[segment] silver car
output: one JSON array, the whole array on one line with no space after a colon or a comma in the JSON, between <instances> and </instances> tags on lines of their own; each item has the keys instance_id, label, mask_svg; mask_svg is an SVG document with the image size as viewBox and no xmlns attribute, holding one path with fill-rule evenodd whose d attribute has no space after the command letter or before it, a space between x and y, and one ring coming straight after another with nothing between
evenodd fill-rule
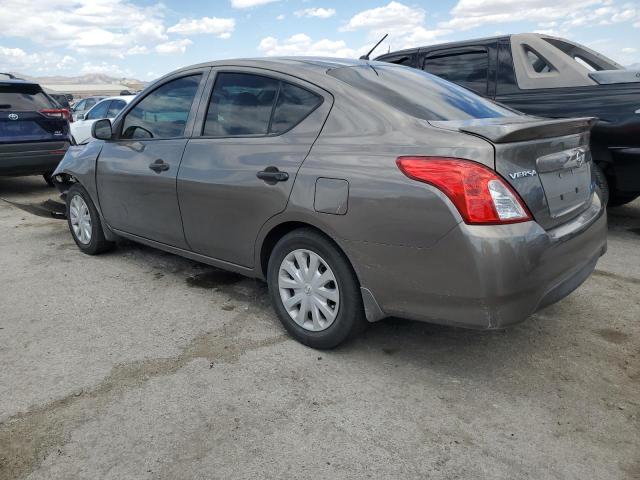
<instances>
[{"instance_id":1,"label":"silver car","mask_svg":"<svg viewBox=\"0 0 640 480\"><path fill-rule=\"evenodd\" d=\"M378 62L311 58L276 58L211 62L172 72L146 89L113 120L99 120L92 125L95 142L70 149L54 174L59 189L66 195L69 228L78 247L87 254L103 253L122 237L215 266L267 281L275 312L293 337L314 348L332 348L358 332L368 323L392 316L480 329L501 328L523 320L541 308L568 295L588 277L606 248L606 215L590 169L589 132L594 119L545 120L518 114L437 77L414 69Z\"/></svg>"}]
</instances>

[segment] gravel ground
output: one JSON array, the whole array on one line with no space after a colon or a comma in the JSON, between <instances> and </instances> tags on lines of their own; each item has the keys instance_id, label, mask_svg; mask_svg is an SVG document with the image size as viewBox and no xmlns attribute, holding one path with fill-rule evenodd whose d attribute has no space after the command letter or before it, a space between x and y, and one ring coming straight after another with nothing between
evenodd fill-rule
<instances>
[{"instance_id":1,"label":"gravel ground","mask_svg":"<svg viewBox=\"0 0 640 480\"><path fill-rule=\"evenodd\" d=\"M609 250L590 279L568 298L538 313L527 322L505 331L477 332L393 319L372 325L362 337L337 350L319 353L289 339L270 309L264 284L131 243L99 257L84 256L75 246L64 221L44 216L38 204L58 196L35 177L0 180L0 251L0 479L34 479L393 478L616 479L640 477L640 202L611 210Z\"/></svg>"}]
</instances>

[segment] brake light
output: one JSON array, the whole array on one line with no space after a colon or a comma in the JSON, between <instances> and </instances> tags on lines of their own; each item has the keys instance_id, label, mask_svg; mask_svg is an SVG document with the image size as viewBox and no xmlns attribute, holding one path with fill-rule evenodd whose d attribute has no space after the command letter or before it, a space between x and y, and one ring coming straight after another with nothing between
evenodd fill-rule
<instances>
[{"instance_id":1,"label":"brake light","mask_svg":"<svg viewBox=\"0 0 640 480\"><path fill-rule=\"evenodd\" d=\"M70 122L74 121L68 109L43 109L39 111L46 116L52 118L66 118Z\"/></svg>"},{"instance_id":2,"label":"brake light","mask_svg":"<svg viewBox=\"0 0 640 480\"><path fill-rule=\"evenodd\" d=\"M493 170L479 163L464 159L441 157L399 157L396 161L398 167L409 178L435 186L443 192L454 204L467 224L504 224L522 222L531 220L531 216L516 192Z\"/></svg>"}]
</instances>

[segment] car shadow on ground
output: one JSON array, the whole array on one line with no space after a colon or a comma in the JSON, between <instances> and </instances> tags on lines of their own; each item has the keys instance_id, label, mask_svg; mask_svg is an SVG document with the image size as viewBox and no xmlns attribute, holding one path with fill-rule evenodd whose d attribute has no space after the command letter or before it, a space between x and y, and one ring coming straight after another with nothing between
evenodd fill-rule
<instances>
[{"instance_id":1,"label":"car shadow on ground","mask_svg":"<svg viewBox=\"0 0 640 480\"><path fill-rule=\"evenodd\" d=\"M550 343L556 346L569 344L572 339L571 329L558 324L556 317L567 315L562 306L571 301L576 306L577 302L570 298L550 307L520 325L497 331L477 331L394 318L390 318L370 325L360 337L333 351L330 355L380 355L392 362L402 364L421 362L426 365L439 366L455 375L465 372L476 377L483 372L512 368L514 362L529 362ZM151 281L168 277L191 288L220 291L232 301L248 306L271 319L275 327L284 332L271 308L266 286L263 282L247 278L123 239L116 250L105 256L123 256L151 274ZM25 204L33 198L34 202L46 203L47 198L57 201L57 192L51 188L39 177L0 179L0 198L9 197ZM631 204L609 209L609 229L640 232L640 200ZM231 304L220 302L219 309L231 308Z\"/></svg>"}]
</instances>

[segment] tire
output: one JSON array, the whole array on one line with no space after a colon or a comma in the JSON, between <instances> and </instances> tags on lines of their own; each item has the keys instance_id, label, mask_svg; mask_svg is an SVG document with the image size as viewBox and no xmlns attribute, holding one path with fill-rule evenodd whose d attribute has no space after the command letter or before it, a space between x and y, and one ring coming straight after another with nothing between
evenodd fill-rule
<instances>
[{"instance_id":1,"label":"tire","mask_svg":"<svg viewBox=\"0 0 640 480\"><path fill-rule=\"evenodd\" d=\"M610 189L609 182L603 170L598 164L594 162L592 166L593 166L593 171L596 182L602 193L603 201L605 206L609 203L610 197Z\"/></svg>"},{"instance_id":2,"label":"tire","mask_svg":"<svg viewBox=\"0 0 640 480\"><path fill-rule=\"evenodd\" d=\"M310 228L302 228L289 233L279 240L269 258L267 277L269 292L275 311L286 330L297 340L303 344L318 349L327 349L334 348L362 331L367 325L358 281L349 260L330 239ZM300 298L299 302L285 306L285 298L294 301L295 297ZM303 314L303 303L309 306L307 315ZM297 281L290 272L301 274ZM313 262L317 256L317 268ZM285 288L289 286L297 288Z\"/></svg>"},{"instance_id":3,"label":"tire","mask_svg":"<svg viewBox=\"0 0 640 480\"><path fill-rule=\"evenodd\" d=\"M638 198L638 195L624 195L613 193L610 198L608 206L613 207L624 205L634 201Z\"/></svg>"},{"instance_id":4,"label":"tire","mask_svg":"<svg viewBox=\"0 0 640 480\"><path fill-rule=\"evenodd\" d=\"M84 253L90 255L94 255L113 249L114 243L105 239L99 215L88 193L81 185L76 183L68 190L66 198L66 212L69 229L74 240L79 249ZM89 218L88 224L80 220ZM90 236L85 234L90 231Z\"/></svg>"},{"instance_id":5,"label":"tire","mask_svg":"<svg viewBox=\"0 0 640 480\"><path fill-rule=\"evenodd\" d=\"M42 175L45 181L50 187L54 187L55 185L52 178L52 172L48 173L46 173Z\"/></svg>"}]
</instances>

